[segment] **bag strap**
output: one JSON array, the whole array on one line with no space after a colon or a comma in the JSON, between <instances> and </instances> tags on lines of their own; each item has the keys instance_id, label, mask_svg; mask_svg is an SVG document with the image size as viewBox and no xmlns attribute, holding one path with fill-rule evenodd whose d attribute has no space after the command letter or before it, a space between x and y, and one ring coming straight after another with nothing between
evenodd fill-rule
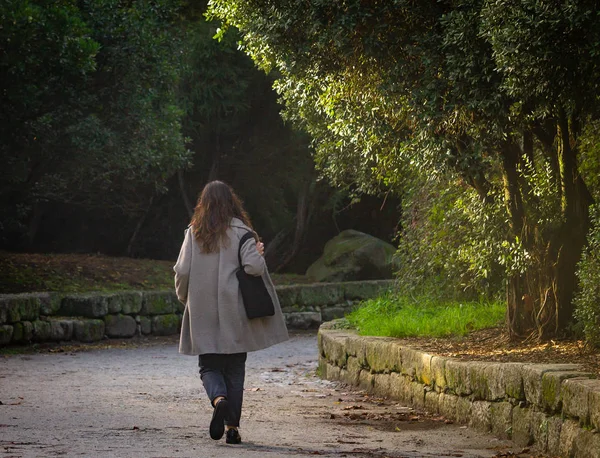
<instances>
[{"instance_id":1,"label":"bag strap","mask_svg":"<svg viewBox=\"0 0 600 458\"><path fill-rule=\"evenodd\" d=\"M251 238L254 239L254 234L251 232L246 232L241 238L239 243L238 250L238 259L240 267L240 268L244 267L242 266L241 253L241 249L245 242Z\"/></svg>"}]
</instances>

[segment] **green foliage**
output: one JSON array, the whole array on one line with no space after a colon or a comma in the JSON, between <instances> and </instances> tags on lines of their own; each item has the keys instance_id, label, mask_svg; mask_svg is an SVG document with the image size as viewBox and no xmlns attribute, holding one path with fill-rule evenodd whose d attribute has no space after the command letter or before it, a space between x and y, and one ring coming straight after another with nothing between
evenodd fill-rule
<instances>
[{"instance_id":1,"label":"green foliage","mask_svg":"<svg viewBox=\"0 0 600 458\"><path fill-rule=\"evenodd\" d=\"M333 2L289 0L211 0L208 12L241 31L243 47L261 69L277 72L276 87L287 105L285 116L314 136L317 164L334 182L368 192L384 184L418 205L418 187L426 184L423 215L417 222L425 227L405 226L404 257L412 274L429 267L431 275L457 282L455 289L479 289L503 269L512 310L520 310L526 297L533 301L534 313L518 313L509 320L516 335L535 325L526 318L534 316L540 334L565 326L570 318L575 266L584 242L590 194L579 173L580 135L599 114L600 80L600 17L595 0L549 4L532 0L464 0L458 1ZM588 167L598 162L596 154L585 161ZM424 261L420 270L410 268ZM474 191L464 192L465 184Z\"/></svg>"},{"instance_id":2,"label":"green foliage","mask_svg":"<svg viewBox=\"0 0 600 458\"><path fill-rule=\"evenodd\" d=\"M167 179L189 159L180 130L181 112L176 99L179 74L176 27L180 5L178 0L133 1L126 4L117 0L48 2L43 0L3 1L0 5L2 54L0 58L0 76L3 86L0 102L3 108L0 118L0 159L4 165L0 179L0 197L2 204L2 235L21 232L39 212L40 204L50 201L95 207L117 207L134 212L146 204L150 195L163 188Z\"/></svg>"},{"instance_id":3,"label":"green foliage","mask_svg":"<svg viewBox=\"0 0 600 458\"><path fill-rule=\"evenodd\" d=\"M587 342L590 346L600 348L600 209L597 205L593 207L592 216L592 227L588 236L588 245L585 250L579 265L578 274L580 282L580 289L575 299L576 308L575 316L583 330Z\"/></svg>"},{"instance_id":4,"label":"green foliage","mask_svg":"<svg viewBox=\"0 0 600 458\"><path fill-rule=\"evenodd\" d=\"M505 306L500 302L481 302L437 301L428 297L420 297L412 299L405 296L388 295L366 301L357 309L347 316L348 321L363 335L399 337L436 337L461 336L475 330L493 327L497 326L503 319L505 312Z\"/></svg>"}]
</instances>

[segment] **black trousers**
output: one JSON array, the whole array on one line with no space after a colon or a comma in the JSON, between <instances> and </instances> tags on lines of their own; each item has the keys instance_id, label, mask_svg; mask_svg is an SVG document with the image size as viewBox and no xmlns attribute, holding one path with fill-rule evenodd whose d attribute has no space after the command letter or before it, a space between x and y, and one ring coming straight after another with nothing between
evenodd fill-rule
<instances>
[{"instance_id":1,"label":"black trousers","mask_svg":"<svg viewBox=\"0 0 600 458\"><path fill-rule=\"evenodd\" d=\"M199 356L199 371L204 387L213 407L215 398L220 396L225 397L228 401L231 413L225 420L225 425L239 427L242 407L245 373L245 364L248 353L237 353L235 354L204 354Z\"/></svg>"}]
</instances>

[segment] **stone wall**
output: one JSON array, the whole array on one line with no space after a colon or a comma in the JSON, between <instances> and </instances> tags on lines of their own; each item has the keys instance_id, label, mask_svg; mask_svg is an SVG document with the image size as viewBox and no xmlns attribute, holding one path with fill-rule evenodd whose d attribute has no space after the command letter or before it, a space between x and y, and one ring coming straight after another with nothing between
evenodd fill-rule
<instances>
[{"instance_id":1,"label":"stone wall","mask_svg":"<svg viewBox=\"0 0 600 458\"><path fill-rule=\"evenodd\" d=\"M334 325L329 323L320 327L318 339L320 356L319 369L322 377L331 380L339 380L377 394L398 399L425 410L494 434L499 437L511 439L521 446L535 445L539 449L554 456L600 458L600 382L574 364L558 364L554 365L517 363L467 362L430 354L398 344L396 338L362 337L353 332L336 330Z\"/></svg>"},{"instance_id":2,"label":"stone wall","mask_svg":"<svg viewBox=\"0 0 600 458\"><path fill-rule=\"evenodd\" d=\"M0 346L53 341L71 341L92 342L106 338L124 338L139 335L170 335L179 333L184 307L172 291L142 292L136 291L78 294L36 293L9 295L0 295ZM348 311L360 300L372 297L391 287L391 281L368 281L364 282L329 283L306 285L278 286L277 290L285 317L290 328L303 328L318 327L322 322L343 316Z\"/></svg>"}]
</instances>

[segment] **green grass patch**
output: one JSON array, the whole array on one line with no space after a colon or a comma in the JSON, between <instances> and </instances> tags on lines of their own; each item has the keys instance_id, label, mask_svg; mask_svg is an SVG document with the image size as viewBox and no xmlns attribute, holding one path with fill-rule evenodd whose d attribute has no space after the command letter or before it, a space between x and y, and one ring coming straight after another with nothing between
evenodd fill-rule
<instances>
[{"instance_id":1,"label":"green grass patch","mask_svg":"<svg viewBox=\"0 0 600 458\"><path fill-rule=\"evenodd\" d=\"M500 301L435 301L425 298L416 299L390 294L362 302L360 306L347 316L348 321L362 335L400 337L432 337L463 336L474 330L495 327L504 319L505 311L505 304Z\"/></svg>"}]
</instances>

